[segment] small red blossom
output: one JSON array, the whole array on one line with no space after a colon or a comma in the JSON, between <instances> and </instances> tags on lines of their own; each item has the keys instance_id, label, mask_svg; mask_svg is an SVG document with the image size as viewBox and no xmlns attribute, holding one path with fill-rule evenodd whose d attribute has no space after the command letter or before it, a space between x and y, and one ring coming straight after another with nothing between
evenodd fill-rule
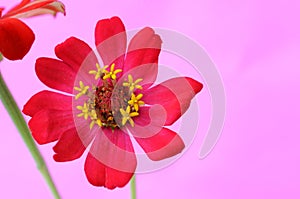
<instances>
[{"instance_id":1,"label":"small red blossom","mask_svg":"<svg viewBox=\"0 0 300 199\"><path fill-rule=\"evenodd\" d=\"M64 6L61 2L54 0L24 0L16 6L10 10L4 15L2 15L3 8L0 8L0 53L8 59L12 60L16 60L21 59L27 54L31 47L35 39L35 36L32 30L24 23L17 18L26 18L39 15L45 14L49 14L56 15L57 12L61 12L65 14L65 10Z\"/></svg>"},{"instance_id":2,"label":"small red blossom","mask_svg":"<svg viewBox=\"0 0 300 199\"><path fill-rule=\"evenodd\" d=\"M53 148L55 153L54 160L60 162L69 161L80 158L86 149L90 146L84 168L88 181L95 186L103 186L110 189L126 186L136 169L137 163L136 155L130 137L136 140L151 160L156 161L171 157L181 152L185 146L183 141L178 134L165 127L171 125L182 116L189 106L192 99L203 87L201 83L189 77L179 77L168 80L157 85L154 84L158 71L158 58L161 50L162 40L151 28L147 27L136 33L127 46L127 37L123 23L117 16L112 18L101 20L97 23L95 31L95 41L102 63L100 63L94 51L84 42L74 37L69 38L64 42L56 46L55 51L56 55L60 60L49 58L39 58L35 65L38 78L46 85L51 88L60 91L60 93L45 90L36 94L25 104L23 112L31 117L29 124L33 137L39 144L43 144L58 141Z\"/></svg>"}]
</instances>

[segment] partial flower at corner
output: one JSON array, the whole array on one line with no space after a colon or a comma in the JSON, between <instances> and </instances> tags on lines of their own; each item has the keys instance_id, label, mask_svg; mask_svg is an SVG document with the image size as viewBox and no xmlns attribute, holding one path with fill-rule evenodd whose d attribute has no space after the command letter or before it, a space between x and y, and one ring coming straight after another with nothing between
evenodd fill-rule
<instances>
[{"instance_id":1,"label":"partial flower at corner","mask_svg":"<svg viewBox=\"0 0 300 199\"><path fill-rule=\"evenodd\" d=\"M20 20L20 18L25 18L47 14L51 14L55 16L59 11L65 15L65 9L64 4L59 1L53 0L24 0L18 4L3 15L2 16L2 12L5 8L0 8L0 53L6 58L10 60L18 60L23 58L29 51L35 39L35 36L32 30L25 23Z\"/></svg>"}]
</instances>

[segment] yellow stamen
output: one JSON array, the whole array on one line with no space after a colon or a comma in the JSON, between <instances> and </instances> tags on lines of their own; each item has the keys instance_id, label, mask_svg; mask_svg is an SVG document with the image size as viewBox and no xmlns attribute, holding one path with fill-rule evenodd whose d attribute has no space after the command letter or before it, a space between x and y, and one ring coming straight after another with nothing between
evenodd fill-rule
<instances>
[{"instance_id":1,"label":"yellow stamen","mask_svg":"<svg viewBox=\"0 0 300 199\"><path fill-rule=\"evenodd\" d=\"M96 75L95 76L96 81L98 79L102 76L103 73L104 75L106 70L104 69L108 68L108 66L104 66L102 69L98 63L96 63L96 66L97 70L90 70L89 73L90 74Z\"/></svg>"},{"instance_id":2,"label":"yellow stamen","mask_svg":"<svg viewBox=\"0 0 300 199\"><path fill-rule=\"evenodd\" d=\"M122 124L124 126L128 120L130 124L133 128L134 126L134 120L133 122L132 117L138 116L140 114L137 112L129 112L131 111L131 107L129 106L128 105L125 111L122 107L120 110L120 112L122 116Z\"/></svg>"},{"instance_id":3,"label":"yellow stamen","mask_svg":"<svg viewBox=\"0 0 300 199\"><path fill-rule=\"evenodd\" d=\"M92 110L90 113L90 119L92 120L90 124L90 129L92 129L95 124L96 124L101 127L102 127L102 123L100 119L98 117L95 110Z\"/></svg>"},{"instance_id":4,"label":"yellow stamen","mask_svg":"<svg viewBox=\"0 0 300 199\"><path fill-rule=\"evenodd\" d=\"M81 110L81 113L78 114L77 117L84 117L84 118L86 121L89 117L91 120L90 124L89 126L91 130L95 124L96 124L101 127L102 127L102 123L100 119L99 119L95 110L94 109L90 109L90 108L87 103L84 103L83 106L77 106L76 108L79 110Z\"/></svg>"},{"instance_id":5,"label":"yellow stamen","mask_svg":"<svg viewBox=\"0 0 300 199\"><path fill-rule=\"evenodd\" d=\"M122 72L122 70L120 69L114 70L115 66L114 62L111 66L110 71L104 70L105 74L103 78L103 80L110 78L113 80L115 80L117 76L115 75L118 73Z\"/></svg>"},{"instance_id":6,"label":"yellow stamen","mask_svg":"<svg viewBox=\"0 0 300 199\"><path fill-rule=\"evenodd\" d=\"M83 95L86 95L88 92L89 86L84 86L83 82L81 80L79 83L79 87L74 87L74 90L79 91L79 92L75 97L76 100Z\"/></svg>"},{"instance_id":7,"label":"yellow stamen","mask_svg":"<svg viewBox=\"0 0 300 199\"><path fill-rule=\"evenodd\" d=\"M138 84L140 82L144 79L140 78L134 81L133 80L132 74L131 76L129 73L128 78L128 82L124 82L123 85L123 86L128 87L129 87L129 90L132 91L135 89L142 89L142 86Z\"/></svg>"},{"instance_id":8,"label":"yellow stamen","mask_svg":"<svg viewBox=\"0 0 300 199\"><path fill-rule=\"evenodd\" d=\"M143 94L138 94L136 97L134 93L132 93L131 98L132 99L128 101L128 104L134 107L135 111L138 111L140 106L144 105L145 104L144 101L140 100L143 96Z\"/></svg>"},{"instance_id":9,"label":"yellow stamen","mask_svg":"<svg viewBox=\"0 0 300 199\"><path fill-rule=\"evenodd\" d=\"M77 109L83 111L76 116L81 117L83 116L85 120L87 120L89 115L89 106L88 108L87 103L83 103L85 104L82 106L78 106L76 107Z\"/></svg>"}]
</instances>

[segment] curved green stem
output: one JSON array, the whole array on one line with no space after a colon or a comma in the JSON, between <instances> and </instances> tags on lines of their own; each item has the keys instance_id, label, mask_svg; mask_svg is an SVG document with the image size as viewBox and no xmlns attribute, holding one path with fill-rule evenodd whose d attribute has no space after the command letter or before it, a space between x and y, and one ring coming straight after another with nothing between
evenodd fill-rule
<instances>
[{"instance_id":1,"label":"curved green stem","mask_svg":"<svg viewBox=\"0 0 300 199\"><path fill-rule=\"evenodd\" d=\"M136 199L136 183L135 176L134 174L130 182L131 192L131 199Z\"/></svg>"},{"instance_id":2,"label":"curved green stem","mask_svg":"<svg viewBox=\"0 0 300 199\"><path fill-rule=\"evenodd\" d=\"M45 162L38 149L33 139L26 123L22 114L9 90L6 85L4 80L3 79L1 72L0 73L0 98L3 104L10 116L18 130L22 138L30 152L35 161L37 165L37 167L43 176L47 183L55 199L60 199L59 193L58 192L53 181L45 163Z\"/></svg>"}]
</instances>

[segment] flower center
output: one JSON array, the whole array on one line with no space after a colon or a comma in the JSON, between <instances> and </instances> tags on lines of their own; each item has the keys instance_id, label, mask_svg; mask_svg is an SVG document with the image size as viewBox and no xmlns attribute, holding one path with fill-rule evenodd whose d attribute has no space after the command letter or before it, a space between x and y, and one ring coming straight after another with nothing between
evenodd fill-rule
<instances>
[{"instance_id":1,"label":"flower center","mask_svg":"<svg viewBox=\"0 0 300 199\"><path fill-rule=\"evenodd\" d=\"M109 127L112 129L118 128L124 126L128 123L132 126L134 126L134 122L132 118L139 115L138 111L140 106L144 106L144 102L141 99L143 95L141 94L135 95L135 90L143 87L137 84L143 80L138 78L136 81L133 81L132 75L128 75L128 82L122 82L121 84L117 84L117 73L123 71L119 69L115 70L114 68L115 66L113 63L111 66L110 71L107 71L108 66L104 66L102 69L97 63L96 66L97 70L93 70L89 71L89 74L94 75L96 80L99 79L100 83L96 86L92 85L90 90L90 86L86 86L82 81L79 81L79 87L74 87L74 91L75 90L79 92L75 95L75 100L77 100L83 96L86 96L87 98L82 106L77 106L77 110L82 111L76 116L81 117L90 122L90 130L96 124L101 127Z\"/></svg>"},{"instance_id":2,"label":"flower center","mask_svg":"<svg viewBox=\"0 0 300 199\"><path fill-rule=\"evenodd\" d=\"M128 102L130 99L129 90L125 87L115 87L111 84L107 84L100 86L96 87L94 99L94 107L98 118L101 120L102 126L114 128L118 126L116 122L121 120L122 116L119 111L121 108L126 110Z\"/></svg>"}]
</instances>

